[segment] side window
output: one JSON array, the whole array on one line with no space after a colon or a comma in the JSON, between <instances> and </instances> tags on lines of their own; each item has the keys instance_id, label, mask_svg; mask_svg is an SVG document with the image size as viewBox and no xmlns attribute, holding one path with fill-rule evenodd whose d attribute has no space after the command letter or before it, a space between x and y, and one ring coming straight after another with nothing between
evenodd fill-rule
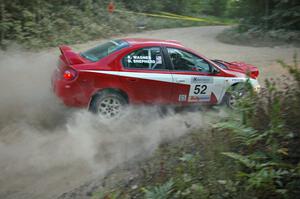
<instances>
[{"instance_id":1,"label":"side window","mask_svg":"<svg viewBox=\"0 0 300 199\"><path fill-rule=\"evenodd\" d=\"M174 68L174 70L183 71L195 71L208 73L211 72L211 68L210 64L203 59L190 53L179 49L171 48L167 48L168 53L173 64Z\"/></svg>"},{"instance_id":2,"label":"side window","mask_svg":"<svg viewBox=\"0 0 300 199\"><path fill-rule=\"evenodd\" d=\"M160 47L151 47L149 48L143 48L135 51L125 56L122 61L125 68L140 69L144 69L157 70L166 69L163 59L163 56Z\"/></svg>"}]
</instances>

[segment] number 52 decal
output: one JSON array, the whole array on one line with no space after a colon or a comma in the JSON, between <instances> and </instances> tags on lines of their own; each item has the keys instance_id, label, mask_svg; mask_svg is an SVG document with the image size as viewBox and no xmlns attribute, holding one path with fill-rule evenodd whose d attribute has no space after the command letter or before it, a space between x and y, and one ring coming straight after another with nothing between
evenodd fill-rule
<instances>
[{"instance_id":1,"label":"number 52 decal","mask_svg":"<svg viewBox=\"0 0 300 199\"><path fill-rule=\"evenodd\" d=\"M197 95L198 94L206 94L207 86L208 85L195 85L193 93Z\"/></svg>"}]
</instances>

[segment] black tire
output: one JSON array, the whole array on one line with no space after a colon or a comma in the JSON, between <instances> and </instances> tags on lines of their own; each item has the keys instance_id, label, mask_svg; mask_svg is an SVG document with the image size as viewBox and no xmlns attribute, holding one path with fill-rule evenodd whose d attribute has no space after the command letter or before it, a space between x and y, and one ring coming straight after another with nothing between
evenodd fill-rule
<instances>
[{"instance_id":1,"label":"black tire","mask_svg":"<svg viewBox=\"0 0 300 199\"><path fill-rule=\"evenodd\" d=\"M224 101L223 101L227 106L228 107L232 109L236 108L238 100L239 100L243 97L244 97L247 92L247 90L243 83L242 85L241 83L233 86L226 92L224 97Z\"/></svg>"},{"instance_id":2,"label":"black tire","mask_svg":"<svg viewBox=\"0 0 300 199\"><path fill-rule=\"evenodd\" d=\"M108 119L117 117L121 114L128 102L126 100L121 94L116 91L111 91L105 90L107 91L102 91L95 95L92 99L89 108L90 111L103 117Z\"/></svg>"}]
</instances>

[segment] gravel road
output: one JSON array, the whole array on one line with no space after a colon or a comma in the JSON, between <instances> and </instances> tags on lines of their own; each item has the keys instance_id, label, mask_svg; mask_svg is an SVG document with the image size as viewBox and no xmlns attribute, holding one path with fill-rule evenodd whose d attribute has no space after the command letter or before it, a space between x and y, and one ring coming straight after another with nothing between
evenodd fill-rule
<instances>
[{"instance_id":1,"label":"gravel road","mask_svg":"<svg viewBox=\"0 0 300 199\"><path fill-rule=\"evenodd\" d=\"M55 198L62 194L75 188L99 175L103 175L115 166L141 154L150 154L162 140L180 136L189 131L179 122L184 118L177 116L158 121L157 116L147 109L129 121L121 121L114 125L107 123L97 123L92 116L84 111L69 111L58 103L52 95L49 85L50 72L55 67L56 57L59 52L56 48L47 51L29 55L19 50L14 51L14 60L10 60L11 54L0 52L0 88L2 95L0 99L0 109L1 113L0 122L0 199L34 199ZM250 63L259 67L261 73L260 80L271 77L279 77L286 72L275 61L279 59L291 63L294 52L300 55L300 49L290 46L266 47L256 47L238 46L221 43L216 40L216 36L227 27L219 26L211 26L207 27L199 27L159 30L127 35L122 37L136 37L178 40L187 46L210 58L216 58L228 61L242 61ZM22 74L22 83L16 84L12 79L6 79L7 63L16 66L9 69L16 74ZM77 50L83 50L104 41L100 40L72 46ZM198 125L201 116L187 115L185 119L189 119L197 127L205 126L204 122ZM29 89L25 93L19 92L20 87L24 90ZM125 136L120 134L124 131L129 132ZM23 54L17 62L19 52ZM47 84L46 89L40 87Z\"/></svg>"}]
</instances>

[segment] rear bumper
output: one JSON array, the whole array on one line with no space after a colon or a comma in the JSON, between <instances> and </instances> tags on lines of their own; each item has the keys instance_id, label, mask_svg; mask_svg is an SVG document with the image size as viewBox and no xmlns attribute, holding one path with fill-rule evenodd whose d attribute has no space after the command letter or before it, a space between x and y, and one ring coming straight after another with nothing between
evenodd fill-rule
<instances>
[{"instance_id":1,"label":"rear bumper","mask_svg":"<svg viewBox=\"0 0 300 199\"><path fill-rule=\"evenodd\" d=\"M56 71L55 71L52 77L52 88L54 93L66 106L75 107L87 107L89 103L89 98L85 96L84 92L79 84L75 81L68 81L61 79L57 76Z\"/></svg>"}]
</instances>

